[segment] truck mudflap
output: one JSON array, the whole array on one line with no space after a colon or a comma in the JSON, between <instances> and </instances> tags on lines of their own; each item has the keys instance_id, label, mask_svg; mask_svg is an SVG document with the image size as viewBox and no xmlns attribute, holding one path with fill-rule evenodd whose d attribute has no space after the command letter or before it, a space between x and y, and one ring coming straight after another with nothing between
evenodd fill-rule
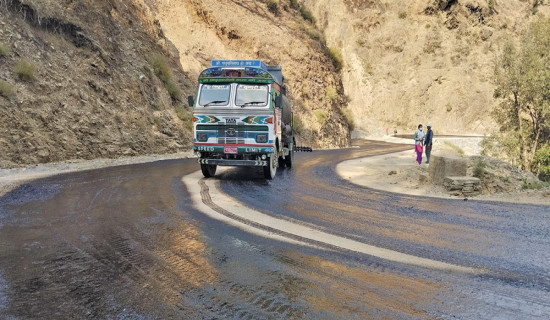
<instances>
[{"instance_id":1,"label":"truck mudflap","mask_svg":"<svg viewBox=\"0 0 550 320\"><path fill-rule=\"evenodd\" d=\"M204 159L200 158L197 162L201 164L215 165L224 166L252 166L250 167L266 166L268 165L268 161L264 160L243 160L221 159Z\"/></svg>"}]
</instances>

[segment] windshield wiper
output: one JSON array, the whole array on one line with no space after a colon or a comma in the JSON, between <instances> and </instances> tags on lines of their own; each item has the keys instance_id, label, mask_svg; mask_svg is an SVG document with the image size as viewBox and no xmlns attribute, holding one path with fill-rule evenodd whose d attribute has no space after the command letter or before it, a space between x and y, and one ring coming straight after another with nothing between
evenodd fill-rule
<instances>
[{"instance_id":1,"label":"windshield wiper","mask_svg":"<svg viewBox=\"0 0 550 320\"><path fill-rule=\"evenodd\" d=\"M208 104L203 105L203 107L206 107L214 104L225 103L227 102L224 100L215 100L217 101L213 101L206 103Z\"/></svg>"},{"instance_id":2,"label":"windshield wiper","mask_svg":"<svg viewBox=\"0 0 550 320\"><path fill-rule=\"evenodd\" d=\"M251 102L247 102L241 105L241 108L246 106L248 105L261 104L265 104L265 101L253 101Z\"/></svg>"}]
</instances>

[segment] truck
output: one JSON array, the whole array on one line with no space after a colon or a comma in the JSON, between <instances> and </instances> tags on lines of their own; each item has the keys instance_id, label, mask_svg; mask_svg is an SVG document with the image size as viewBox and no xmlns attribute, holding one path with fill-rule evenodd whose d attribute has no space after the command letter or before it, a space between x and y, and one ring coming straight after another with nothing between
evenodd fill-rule
<instances>
[{"instance_id":1,"label":"truck","mask_svg":"<svg viewBox=\"0 0 550 320\"><path fill-rule=\"evenodd\" d=\"M207 178L215 175L217 166L231 166L262 167L264 179L273 179L276 175L277 168L291 168L295 143L292 120L292 109L286 94L286 88L283 82L282 68L278 66L268 66L260 60L213 60L210 67L202 71L198 79L196 99L192 96L188 97L189 104L193 106L193 150L197 156L203 176Z\"/></svg>"}]
</instances>

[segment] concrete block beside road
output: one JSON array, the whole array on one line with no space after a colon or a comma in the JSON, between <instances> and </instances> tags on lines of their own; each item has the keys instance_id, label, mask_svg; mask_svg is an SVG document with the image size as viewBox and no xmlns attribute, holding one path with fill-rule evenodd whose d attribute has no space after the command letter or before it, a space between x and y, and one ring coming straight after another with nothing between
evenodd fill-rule
<instances>
[{"instance_id":1,"label":"concrete block beside road","mask_svg":"<svg viewBox=\"0 0 550 320\"><path fill-rule=\"evenodd\" d=\"M430 163L428 172L431 180L434 184L439 185L443 185L445 177L454 176L466 176L467 172L467 160L463 158L451 157L447 157L432 155L430 159Z\"/></svg>"}]
</instances>

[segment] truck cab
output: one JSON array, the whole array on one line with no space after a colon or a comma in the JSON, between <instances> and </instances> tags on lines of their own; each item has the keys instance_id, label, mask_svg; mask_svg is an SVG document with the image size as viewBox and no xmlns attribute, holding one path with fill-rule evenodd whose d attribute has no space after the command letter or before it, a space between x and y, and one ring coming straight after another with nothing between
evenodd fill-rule
<instances>
[{"instance_id":1,"label":"truck cab","mask_svg":"<svg viewBox=\"0 0 550 320\"><path fill-rule=\"evenodd\" d=\"M294 141L292 126L292 112L286 94L280 66L268 66L258 60L213 60L210 68L203 70L198 79L199 85L195 99L189 98L193 106L194 150L198 157L202 172L205 177L215 176L217 166L237 166L262 167L265 179L274 179L278 167L286 166L290 168L292 164Z\"/></svg>"}]
</instances>

